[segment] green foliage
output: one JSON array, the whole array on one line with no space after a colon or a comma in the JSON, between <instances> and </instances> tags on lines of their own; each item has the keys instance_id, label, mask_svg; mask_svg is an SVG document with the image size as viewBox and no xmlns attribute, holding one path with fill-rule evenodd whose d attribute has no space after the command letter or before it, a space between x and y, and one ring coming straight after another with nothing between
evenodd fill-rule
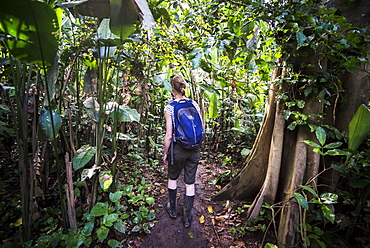
<instances>
[{"instance_id":1,"label":"green foliage","mask_svg":"<svg viewBox=\"0 0 370 248\"><path fill-rule=\"evenodd\" d=\"M36 243L38 246L63 247L91 247L91 244L98 243L106 244L110 247L121 247L126 240L119 241L109 238L115 233L128 234L129 231L134 232L142 231L149 234L154 224L155 214L149 207L154 204L154 199L147 195L143 195L146 189L149 185L138 186L136 195L132 185L121 185L117 192L108 194L110 202L106 201L99 202L93 207L89 213L85 213L78 226L78 231L70 230L68 234L62 234L62 232L55 232L51 235L44 235L37 239ZM55 219L49 218L52 224L56 224ZM135 197L134 201L129 201ZM46 227L45 230L51 230Z\"/></svg>"},{"instance_id":2,"label":"green foliage","mask_svg":"<svg viewBox=\"0 0 370 248\"><path fill-rule=\"evenodd\" d=\"M368 150L362 150L368 131L366 121L368 111L363 106L351 123L348 138L349 150L343 148L346 137L333 127L323 125L323 113L302 113L306 106L305 97L315 94L324 105L329 106L333 97L345 91L339 78L344 72L356 73L356 63L367 63L365 47L369 31L348 25L346 20L336 10L316 5L316 1L252 1L248 2L208 1L150 1L150 10L141 5L146 1L82 1L61 3L55 6L48 5L43 1L4 1L0 10L0 36L6 47L1 47L1 78L7 85L11 101L17 102L21 92L30 92L28 100L35 114L27 120L31 133L37 134L38 117L47 138L54 138L54 155L39 152L52 150L42 134L34 143L43 144L33 147L28 161L35 161L34 167L50 169L50 174L42 175L59 181L59 192L63 192L64 164L58 158L69 154L72 161L74 188L78 210L77 230L60 230L57 215L48 209L48 216L36 224L44 234L37 241L38 246L65 247L90 246L99 242L114 248L124 243L111 238L115 232L124 234L142 231L149 234L155 215L150 207L155 199L144 191L148 185L142 172L147 166L158 167L164 131L163 109L170 96L169 76L181 73L188 82L187 95L199 102L205 114L207 136L205 145L226 155L222 166L231 166L212 183L224 184L238 172L231 170L249 151L260 127L268 88L271 83L282 84L283 91L278 93L278 99L284 100L286 108L284 114L291 131L300 125L309 125L317 140L303 142L312 146L318 154L328 156L346 156L348 168L336 168L345 179L340 192L324 195L307 186L302 186L303 191L298 191L293 195L304 211L309 211L314 204L316 213L306 223L306 244L323 246L325 227L316 225L315 220L330 226L341 220L340 228L349 230L346 237L361 230L363 243L368 241L365 231L369 224L366 201L369 191ZM323 73L305 73L315 66L308 60L311 51L317 51L322 58L328 58L333 66ZM256 222L244 227L234 227L233 235L241 237L248 231L266 230L266 223L259 223L270 219L265 211ZM334 201L342 202L356 219L333 212ZM49 201L50 196L46 195L46 202L61 202L61 206L53 206L62 215L67 213L63 206L64 196ZM0 121L0 131L12 135L17 134L6 122ZM89 213L83 213L88 199L97 199ZM284 67L284 75L271 80L274 69ZM99 187L98 194L92 197L84 189ZM13 216L3 215L4 220L16 223L19 213ZM8 115L14 107L1 104L0 108ZM118 171L121 171L126 184L122 186L118 182ZM139 11L143 22L142 27L151 29L142 30L137 22ZM42 177L35 179L25 175L25 178L46 184ZM157 26L150 25L152 12ZM313 200L306 197L305 190L313 195ZM17 63L14 59L39 65ZM42 201L36 197L35 201L42 207ZM37 137L28 135L29 142ZM23 117L29 114L26 106ZM13 205L19 206L18 201L12 201ZM38 161L51 161L49 165ZM318 119L313 125L311 119ZM237 212L244 213L244 207Z\"/></svg>"},{"instance_id":3,"label":"green foliage","mask_svg":"<svg viewBox=\"0 0 370 248\"><path fill-rule=\"evenodd\" d=\"M77 150L75 155L72 160L73 165L73 169L76 170L83 168L93 157L96 153L96 147L95 147L88 145L84 145Z\"/></svg>"},{"instance_id":4,"label":"green foliage","mask_svg":"<svg viewBox=\"0 0 370 248\"><path fill-rule=\"evenodd\" d=\"M366 138L370 131L370 111L364 104L360 105L354 116L349 124L349 132L348 145L348 149L354 151L355 149L356 151L359 146L364 140Z\"/></svg>"},{"instance_id":5,"label":"green foliage","mask_svg":"<svg viewBox=\"0 0 370 248\"><path fill-rule=\"evenodd\" d=\"M49 5L43 2L27 0L26 1L22 0L10 1L8 0L3 2L0 12L0 30L5 33L12 36L13 39L7 39L4 41L9 50L15 58L21 61L29 63L36 63L41 66L47 66L51 65L57 53L58 45L58 37L61 14L59 10L55 10Z\"/></svg>"}]
</instances>

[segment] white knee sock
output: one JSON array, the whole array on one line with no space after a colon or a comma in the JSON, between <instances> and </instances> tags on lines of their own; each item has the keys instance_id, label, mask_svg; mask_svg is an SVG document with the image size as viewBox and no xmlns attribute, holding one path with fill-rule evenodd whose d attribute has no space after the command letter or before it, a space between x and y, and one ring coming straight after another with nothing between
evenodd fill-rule
<instances>
[{"instance_id":1,"label":"white knee sock","mask_svg":"<svg viewBox=\"0 0 370 248\"><path fill-rule=\"evenodd\" d=\"M177 180L174 180L168 179L168 188L174 190L177 188Z\"/></svg>"},{"instance_id":2,"label":"white knee sock","mask_svg":"<svg viewBox=\"0 0 370 248\"><path fill-rule=\"evenodd\" d=\"M195 184L192 184L188 185L190 184L185 184L186 186L186 196L194 196L195 194Z\"/></svg>"}]
</instances>

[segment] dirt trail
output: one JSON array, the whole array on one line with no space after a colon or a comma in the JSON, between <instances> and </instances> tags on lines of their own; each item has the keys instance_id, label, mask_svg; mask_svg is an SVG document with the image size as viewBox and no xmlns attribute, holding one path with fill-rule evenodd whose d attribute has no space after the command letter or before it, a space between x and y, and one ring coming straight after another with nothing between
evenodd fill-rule
<instances>
[{"instance_id":1,"label":"dirt trail","mask_svg":"<svg viewBox=\"0 0 370 248\"><path fill-rule=\"evenodd\" d=\"M183 227L183 207L185 191L185 186L183 182L182 173L178 181L178 187L177 208L178 216L175 220L170 218L164 208L168 200L166 182L165 176L157 184L159 193L156 198L156 202L158 211L156 219L158 221L151 230L152 234L136 239L133 245L134 247L157 248L165 247L190 248L229 247L233 245L232 238L227 230L217 230L214 225L211 218L214 213L209 212L208 207L211 206L214 211L221 211L224 202L211 202L211 198L212 194L216 189L214 185L209 185L207 179L212 171L205 169L204 165L205 161L201 161L199 165L196 177L196 196L194 200L194 206L192 211L193 219L191 227L187 228ZM200 223L199 218L204 215L205 223Z\"/></svg>"}]
</instances>

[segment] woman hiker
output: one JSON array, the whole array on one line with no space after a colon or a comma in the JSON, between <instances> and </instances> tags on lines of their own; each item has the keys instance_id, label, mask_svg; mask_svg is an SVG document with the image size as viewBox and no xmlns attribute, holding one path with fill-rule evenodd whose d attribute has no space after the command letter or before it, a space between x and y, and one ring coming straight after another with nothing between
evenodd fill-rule
<instances>
[{"instance_id":1,"label":"woman hiker","mask_svg":"<svg viewBox=\"0 0 370 248\"><path fill-rule=\"evenodd\" d=\"M203 123L201 118L199 105L194 101L186 98L185 94L186 84L182 76L178 75L171 78L170 82L172 86L172 93L173 99L165 106L166 128L166 133L164 141L164 150L163 161L168 167L168 191L169 201L165 207L170 217L175 219L177 216L176 206L177 184L177 180L183 169L184 171L184 180L186 188L186 192L184 202L184 227L190 227L192 218L191 212L193 205L195 193L195 178L198 165L200 158L200 144L203 140ZM180 145L180 141L174 134L176 128L175 124L180 125L175 120L179 109L183 104L188 104L188 109L192 109L189 113L194 112L198 119L198 130L194 130L193 133L197 132L201 132L201 136L198 135L195 139L196 144L193 146L196 148L186 149L182 147L185 145ZM192 126L196 126L193 123Z\"/></svg>"}]
</instances>

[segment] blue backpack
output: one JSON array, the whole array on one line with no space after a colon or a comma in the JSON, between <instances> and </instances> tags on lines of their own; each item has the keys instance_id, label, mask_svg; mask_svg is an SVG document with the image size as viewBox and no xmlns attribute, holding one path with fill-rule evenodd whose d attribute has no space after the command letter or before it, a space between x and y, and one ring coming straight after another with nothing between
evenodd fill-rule
<instances>
[{"instance_id":1,"label":"blue backpack","mask_svg":"<svg viewBox=\"0 0 370 248\"><path fill-rule=\"evenodd\" d=\"M204 139L204 135L201 117L190 99L185 100L175 101L170 103L174 108L174 128L173 141L181 146L185 149L194 149L200 146Z\"/></svg>"}]
</instances>

